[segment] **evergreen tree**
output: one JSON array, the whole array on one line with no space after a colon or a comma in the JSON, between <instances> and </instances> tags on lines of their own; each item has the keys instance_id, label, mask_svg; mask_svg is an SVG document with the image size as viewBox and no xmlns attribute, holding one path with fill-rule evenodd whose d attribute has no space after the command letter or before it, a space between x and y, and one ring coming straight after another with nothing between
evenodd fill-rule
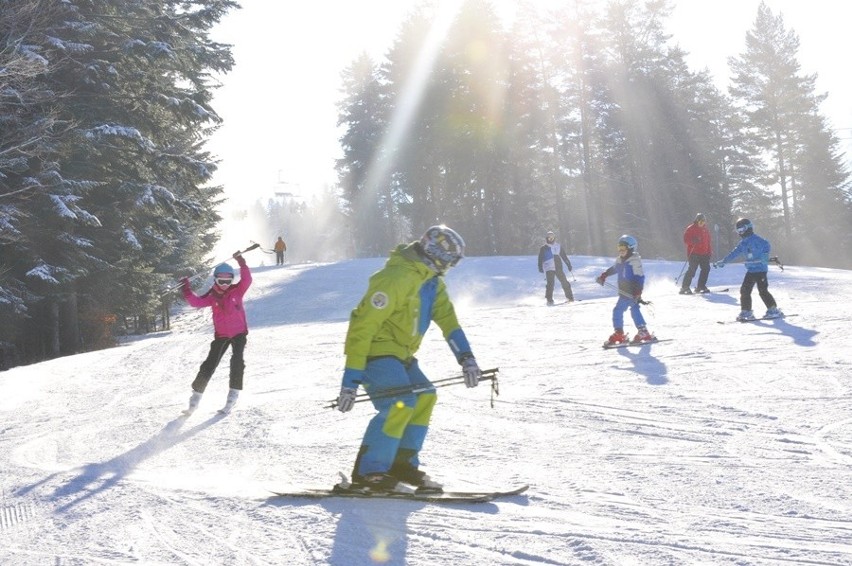
<instances>
[{"instance_id":1,"label":"evergreen tree","mask_svg":"<svg viewBox=\"0 0 852 566\"><path fill-rule=\"evenodd\" d=\"M670 12L669 2L664 1L641 4L637 1L610 3L602 24L607 56L602 73L606 83L595 101L603 141L600 155L604 197L601 213L610 230L607 241L612 242L621 232L629 232L640 238L647 253L670 256L683 254L680 238L684 223L698 211L707 212L724 201L722 190L722 173L715 158L721 143L713 122L723 110L721 99L707 74L690 72L685 63L685 52L671 45L662 25Z\"/></svg>"},{"instance_id":2,"label":"evergreen tree","mask_svg":"<svg viewBox=\"0 0 852 566\"><path fill-rule=\"evenodd\" d=\"M386 125L384 117L387 112L384 107L386 102L377 66L368 55L362 54L343 73L343 98L339 104L340 113L337 124L347 128L340 140L344 155L337 163L339 184L352 228L351 240L357 255L374 256L383 253L394 239L393 225L396 214L396 204L390 193L390 184L387 178L387 149L381 146Z\"/></svg>"},{"instance_id":3,"label":"evergreen tree","mask_svg":"<svg viewBox=\"0 0 852 566\"><path fill-rule=\"evenodd\" d=\"M174 1L71 0L33 11L32 26L18 27L19 37L7 42L18 55L44 62L48 69L36 78L41 88L58 94L49 110L39 112L65 126L41 159L29 159L16 178L28 186L27 223L18 225L21 235L8 245L1 242L3 257L15 258L9 275L16 281L31 321L15 338L26 360L93 347L93 340L81 333L59 330L80 328L80 319L100 321L99 337L105 325L130 317L146 320L160 312L159 287L179 269L196 266L215 241L217 188L205 187L216 165L203 147L206 136L219 120L210 106L212 83L210 73L227 71L233 63L228 46L209 41L208 30L236 3L225 0L196 2Z\"/></svg>"},{"instance_id":4,"label":"evergreen tree","mask_svg":"<svg viewBox=\"0 0 852 566\"><path fill-rule=\"evenodd\" d=\"M774 234L781 245L794 252L797 261L808 261L822 246L819 239L827 234L814 228L818 225L841 231L841 240L849 237L848 223L842 223L842 218L849 218L848 174L839 156L838 141L830 132L819 113L819 105L827 96L815 94L816 75L801 75L798 59L799 40L797 34L786 28L782 15L776 16L762 1L752 28L746 35L745 52L729 61L734 75L730 91L746 116L748 135L754 140L771 174L761 182L766 187L777 191L780 196L780 209L783 231ZM851 256L845 253L841 263L847 263Z\"/></svg>"}]
</instances>

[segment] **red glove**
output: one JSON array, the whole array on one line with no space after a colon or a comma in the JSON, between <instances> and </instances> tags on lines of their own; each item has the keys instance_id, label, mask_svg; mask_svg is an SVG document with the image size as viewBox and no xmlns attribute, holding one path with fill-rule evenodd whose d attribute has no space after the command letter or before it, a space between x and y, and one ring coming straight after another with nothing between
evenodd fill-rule
<instances>
[{"instance_id":1,"label":"red glove","mask_svg":"<svg viewBox=\"0 0 852 566\"><path fill-rule=\"evenodd\" d=\"M607 273L603 271L595 280L596 282L602 286L603 286L605 281L607 277Z\"/></svg>"}]
</instances>

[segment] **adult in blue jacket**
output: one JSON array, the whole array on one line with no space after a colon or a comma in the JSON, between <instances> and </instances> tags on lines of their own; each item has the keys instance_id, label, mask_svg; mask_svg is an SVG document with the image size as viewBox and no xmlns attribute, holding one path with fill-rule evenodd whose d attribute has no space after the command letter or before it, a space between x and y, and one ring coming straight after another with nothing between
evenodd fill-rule
<instances>
[{"instance_id":1,"label":"adult in blue jacket","mask_svg":"<svg viewBox=\"0 0 852 566\"><path fill-rule=\"evenodd\" d=\"M767 308L765 318L771 318L780 317L784 315L778 308L775 300L768 290L768 269L771 247L768 241L754 233L753 225L749 219L741 218L736 223L736 230L742 239L738 245L720 261L715 263L713 267L722 268L726 264L739 257L744 255L746 272L740 291L741 312L736 319L741 321L754 320L751 294L755 285L762 300Z\"/></svg>"}]
</instances>

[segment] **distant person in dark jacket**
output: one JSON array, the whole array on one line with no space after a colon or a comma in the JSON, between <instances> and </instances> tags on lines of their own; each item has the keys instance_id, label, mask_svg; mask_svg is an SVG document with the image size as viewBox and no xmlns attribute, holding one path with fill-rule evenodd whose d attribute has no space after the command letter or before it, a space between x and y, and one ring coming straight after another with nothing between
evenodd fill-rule
<instances>
[{"instance_id":1,"label":"distant person in dark jacket","mask_svg":"<svg viewBox=\"0 0 852 566\"><path fill-rule=\"evenodd\" d=\"M702 213L698 213L693 221L684 231L683 238L687 254L688 268L683 280L680 294L692 294L690 287L693 277L700 266L700 271L696 286L695 293L709 293L706 285L709 274L712 251L712 246L710 233L707 227L705 218Z\"/></svg>"},{"instance_id":2,"label":"distant person in dark jacket","mask_svg":"<svg viewBox=\"0 0 852 566\"><path fill-rule=\"evenodd\" d=\"M545 297L548 305L554 305L553 294L555 283L555 279L559 279L566 298L568 302L574 301L574 298L571 286L563 270L563 263L570 273L573 269L570 261L564 250L556 240L554 232L548 231L546 235L546 242L540 249L538 257L538 269L540 273L544 273L546 277L546 286Z\"/></svg>"},{"instance_id":3,"label":"distant person in dark jacket","mask_svg":"<svg viewBox=\"0 0 852 566\"><path fill-rule=\"evenodd\" d=\"M276 265L284 265L284 252L286 252L287 248L286 244L280 235L274 245L274 250L276 254Z\"/></svg>"}]
</instances>

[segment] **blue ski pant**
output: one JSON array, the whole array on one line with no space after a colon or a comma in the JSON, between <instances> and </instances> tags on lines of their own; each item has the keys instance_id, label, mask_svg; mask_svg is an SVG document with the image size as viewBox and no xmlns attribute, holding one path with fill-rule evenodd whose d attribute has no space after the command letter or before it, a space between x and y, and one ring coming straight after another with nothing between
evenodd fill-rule
<instances>
[{"instance_id":1,"label":"blue ski pant","mask_svg":"<svg viewBox=\"0 0 852 566\"><path fill-rule=\"evenodd\" d=\"M618 301L613 309L612 318L614 329L623 329L624 313L629 307L632 319L637 328L645 326L646 322L641 312L639 303L631 297L627 297L623 295L619 295Z\"/></svg>"},{"instance_id":2,"label":"blue ski pant","mask_svg":"<svg viewBox=\"0 0 852 566\"><path fill-rule=\"evenodd\" d=\"M388 472L400 453L406 454L407 464L419 467L419 454L426 436L432 412L437 399L435 388L419 368L416 358L407 364L393 357L381 357L369 361L366 367L366 375L362 384L378 412L369 423L365 432L355 471L359 475L381 472ZM382 394L390 389L415 386L421 392L401 394L386 397Z\"/></svg>"}]
</instances>

